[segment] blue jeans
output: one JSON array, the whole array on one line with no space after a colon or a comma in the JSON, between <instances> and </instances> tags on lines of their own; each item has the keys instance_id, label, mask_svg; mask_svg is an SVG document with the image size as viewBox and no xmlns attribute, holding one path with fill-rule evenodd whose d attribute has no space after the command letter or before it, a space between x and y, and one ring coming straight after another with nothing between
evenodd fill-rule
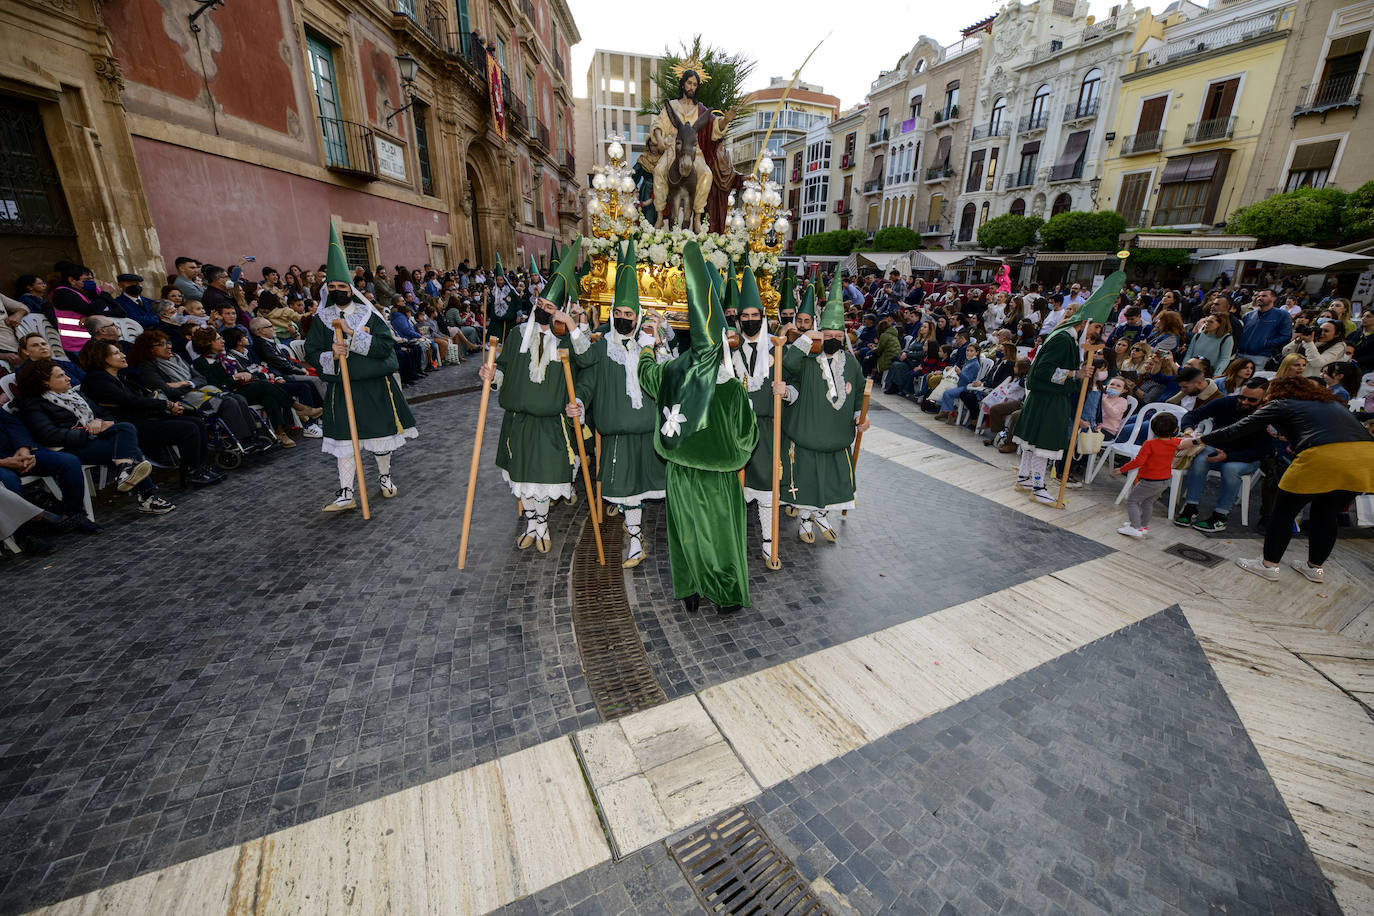
<instances>
[{"instance_id":1,"label":"blue jeans","mask_svg":"<svg viewBox=\"0 0 1374 916\"><path fill-rule=\"evenodd\" d=\"M941 395L940 404L940 411L948 413L952 412L956 409L955 405L959 397L966 389L963 387L956 387L947 390Z\"/></svg>"},{"instance_id":2,"label":"blue jeans","mask_svg":"<svg viewBox=\"0 0 1374 916\"><path fill-rule=\"evenodd\" d=\"M1209 462L1206 457L1216 453L1216 449L1207 447L1194 458L1186 476L1185 503L1196 505L1200 502L1206 480L1211 469L1218 471L1221 477L1221 486L1214 509L1217 514L1229 515L1240 492L1242 476L1255 472L1259 465L1259 461L1245 462L1226 461L1220 462Z\"/></svg>"},{"instance_id":3,"label":"blue jeans","mask_svg":"<svg viewBox=\"0 0 1374 916\"><path fill-rule=\"evenodd\" d=\"M80 514L84 509L84 477L81 470L82 462L73 455L42 448L33 449L36 464L28 473L33 476L55 478L62 495L57 511L61 515ZM13 470L0 468L0 485L22 496L21 476Z\"/></svg>"}]
</instances>

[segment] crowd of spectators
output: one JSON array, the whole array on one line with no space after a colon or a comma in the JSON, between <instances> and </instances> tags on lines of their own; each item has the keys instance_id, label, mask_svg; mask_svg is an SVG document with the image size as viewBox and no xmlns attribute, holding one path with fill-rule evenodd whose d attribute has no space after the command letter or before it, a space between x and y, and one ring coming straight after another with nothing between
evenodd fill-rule
<instances>
[{"instance_id":1,"label":"crowd of spectators","mask_svg":"<svg viewBox=\"0 0 1374 916\"><path fill-rule=\"evenodd\" d=\"M60 262L46 275L19 276L13 297L1 296L6 318L0 325L0 487L34 503L33 521L18 528L19 545L39 554L53 549L44 533L101 530L89 513L88 480L108 479L119 492L131 492L141 514L166 514L177 508L153 483L153 467L174 469L181 486L211 486L225 479L224 469L269 459L276 450L296 447L296 437L319 438L325 384L304 361L302 344L325 296L325 269L258 267L246 258L228 268L179 256L172 275L154 280L129 272L109 282L78 263ZM544 280L535 272L498 277L465 263L455 269L357 268L353 284L392 326L403 385L409 386L481 349L494 296L507 302L511 318L524 317Z\"/></svg>"},{"instance_id":2,"label":"crowd of spectators","mask_svg":"<svg viewBox=\"0 0 1374 916\"><path fill-rule=\"evenodd\" d=\"M1225 278L1210 287L1191 283L1175 289L1153 285L1128 285L1116 300L1101 333L1101 349L1078 422L1081 431L1102 433L1106 442L1142 443L1149 433L1130 413L1155 402L1173 405L1181 432L1208 421L1214 431L1232 426L1267 402L1271 380L1298 377L1318 383L1359 422L1374 430L1374 309L1361 310L1342 297L1306 295L1303 283L1254 288L1232 285ZM914 400L939 419L952 424L960 421L986 445L1008 453L1018 450L1010 435L1025 395L1024 378L1038 346L1058 322L1073 314L1091 292L1074 283L1044 289L1034 283L1011 293L955 288L932 294L924 282L893 273L846 285L863 293L847 307L856 350L877 385ZM1248 430L1224 449L1207 446L1187 466L1181 505L1172 521L1204 531L1224 531L1240 494L1242 478L1262 469L1260 524L1266 523L1278 493L1278 481L1296 455L1290 442L1271 426ZM1205 483L1214 470L1221 483L1211 508L1203 512ZM1083 456L1070 466L1068 486L1082 486Z\"/></svg>"}]
</instances>

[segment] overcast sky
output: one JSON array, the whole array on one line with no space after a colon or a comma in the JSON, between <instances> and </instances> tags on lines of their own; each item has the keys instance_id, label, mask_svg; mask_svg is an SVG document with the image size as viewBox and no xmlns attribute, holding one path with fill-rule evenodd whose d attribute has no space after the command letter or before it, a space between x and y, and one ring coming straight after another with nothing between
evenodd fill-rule
<instances>
[{"instance_id":1,"label":"overcast sky","mask_svg":"<svg viewBox=\"0 0 1374 916\"><path fill-rule=\"evenodd\" d=\"M838 15L835 0L787 0L765 4L732 0L690 0L684 3L612 4L604 0L567 0L583 39L572 50L572 82L576 96L586 97L586 75L594 49L661 55L666 46L675 50L699 31L708 44L748 55L757 62L748 90L764 87L771 76L789 77L818 40L830 33L800 77L839 97L843 110L861 102L879 71L890 69L923 33L946 45L960 38L960 30L997 11L1003 3L990 0L963 2L940 0L851 0L844 15ZM1091 0L1090 10L1100 17L1110 8L1113 0Z\"/></svg>"}]
</instances>

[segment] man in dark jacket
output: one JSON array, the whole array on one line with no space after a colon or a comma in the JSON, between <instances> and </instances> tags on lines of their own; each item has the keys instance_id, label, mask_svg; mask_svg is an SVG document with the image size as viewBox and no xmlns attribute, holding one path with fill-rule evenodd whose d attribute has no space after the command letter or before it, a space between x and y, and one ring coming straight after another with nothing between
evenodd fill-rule
<instances>
[{"instance_id":1,"label":"man in dark jacket","mask_svg":"<svg viewBox=\"0 0 1374 916\"><path fill-rule=\"evenodd\" d=\"M116 281L121 290L120 295L114 299L127 317L136 321L145 328L152 328L159 322L152 301L143 295L143 279L139 274L125 273L117 276Z\"/></svg>"},{"instance_id":2,"label":"man in dark jacket","mask_svg":"<svg viewBox=\"0 0 1374 916\"><path fill-rule=\"evenodd\" d=\"M1232 444L1225 450L1208 447L1195 456L1186 474L1184 506L1174 520L1175 524L1185 528L1191 526L1203 531L1225 531L1229 515L1241 490L1241 478L1254 473L1263 459L1274 450L1274 440L1265 427ZM1264 396L1269 381L1262 377L1254 377L1245 383L1237 394L1214 399L1185 414L1179 428L1188 429L1209 418L1215 430L1229 426L1256 410ZM1207 477L1213 469L1221 475L1221 486L1213 512L1207 519L1199 518L1199 507Z\"/></svg>"},{"instance_id":3,"label":"man in dark jacket","mask_svg":"<svg viewBox=\"0 0 1374 916\"><path fill-rule=\"evenodd\" d=\"M269 319L254 317L250 323L252 352L258 363L266 367L288 382L288 388L298 399L310 406L322 406L325 387L324 381L311 376L304 365L286 356L275 337L274 327ZM304 398L299 395L308 387L315 393Z\"/></svg>"},{"instance_id":4,"label":"man in dark jacket","mask_svg":"<svg viewBox=\"0 0 1374 916\"><path fill-rule=\"evenodd\" d=\"M1275 306L1275 297L1272 291L1265 289L1255 293L1253 301L1257 308L1248 314L1236 346L1236 356L1252 360L1257 369L1262 369L1275 354L1292 339L1292 319L1288 312Z\"/></svg>"},{"instance_id":5,"label":"man in dark jacket","mask_svg":"<svg viewBox=\"0 0 1374 916\"><path fill-rule=\"evenodd\" d=\"M91 533L99 531L100 527L89 521L84 514L85 482L80 460L72 455L38 446L23 423L6 409L0 409L0 485L19 495L23 494L22 480L23 476L52 477L62 495L56 511L72 527Z\"/></svg>"}]
</instances>

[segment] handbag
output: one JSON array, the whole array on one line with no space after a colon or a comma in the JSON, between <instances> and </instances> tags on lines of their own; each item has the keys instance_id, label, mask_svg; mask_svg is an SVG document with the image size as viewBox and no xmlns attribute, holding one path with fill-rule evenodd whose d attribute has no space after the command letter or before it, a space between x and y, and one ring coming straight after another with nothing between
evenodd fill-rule
<instances>
[{"instance_id":1,"label":"handbag","mask_svg":"<svg viewBox=\"0 0 1374 916\"><path fill-rule=\"evenodd\" d=\"M1355 503L1355 523L1357 527L1374 527L1374 494L1361 494L1356 496Z\"/></svg>"},{"instance_id":2,"label":"handbag","mask_svg":"<svg viewBox=\"0 0 1374 916\"><path fill-rule=\"evenodd\" d=\"M1100 452L1105 442L1105 435L1098 431L1090 430L1079 433L1075 445L1075 453L1079 456L1095 455Z\"/></svg>"}]
</instances>

